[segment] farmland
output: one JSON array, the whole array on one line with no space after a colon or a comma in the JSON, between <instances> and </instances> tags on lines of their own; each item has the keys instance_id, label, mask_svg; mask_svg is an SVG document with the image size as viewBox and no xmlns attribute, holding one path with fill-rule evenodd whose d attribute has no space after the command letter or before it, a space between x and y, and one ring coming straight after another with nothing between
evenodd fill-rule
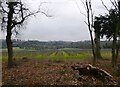
<instances>
[{"instance_id":1,"label":"farmland","mask_svg":"<svg viewBox=\"0 0 120 87\"><path fill-rule=\"evenodd\" d=\"M19 59L25 57L26 57L34 59L41 59L56 60L77 59L90 59L92 58L92 54L90 41L84 41L74 42L58 41L50 41L46 42L40 41L21 41L13 40L14 45L13 43L14 58ZM101 48L104 49L110 49L108 50L102 50L101 53L103 58L111 58L112 54L111 56L111 51L109 46L111 46L111 42L103 41L101 43ZM4 59L3 60L7 59L7 52L5 40L2 40L3 44L1 50L2 48L2 54L0 54L0 59Z\"/></svg>"},{"instance_id":2,"label":"farmland","mask_svg":"<svg viewBox=\"0 0 120 87\"><path fill-rule=\"evenodd\" d=\"M80 50L76 49L78 50L72 49L65 49L51 50L45 50L41 51L37 50L28 50L17 48L13 48L14 50L14 58L21 58L26 57L36 59L42 59L55 60L59 60L74 59L85 59L92 58L92 55L91 50ZM102 50L101 53L104 59L105 58L110 58L111 56L111 51L109 50ZM7 49L3 49L2 51L2 55L1 53L0 56L3 60L7 59Z\"/></svg>"}]
</instances>

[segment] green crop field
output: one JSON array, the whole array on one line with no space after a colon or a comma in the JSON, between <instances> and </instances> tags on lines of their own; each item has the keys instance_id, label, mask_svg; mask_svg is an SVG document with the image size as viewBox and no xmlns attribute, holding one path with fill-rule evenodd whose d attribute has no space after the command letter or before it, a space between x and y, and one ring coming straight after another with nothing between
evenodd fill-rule
<instances>
[{"instance_id":1,"label":"green crop field","mask_svg":"<svg viewBox=\"0 0 120 87\"><path fill-rule=\"evenodd\" d=\"M69 59L81 59L92 58L92 54L91 50L78 50L80 51L76 50L78 51L72 50L62 50L48 51L41 51L31 50L27 50L16 48L12 49L14 50L14 58L22 58L24 57L38 59L42 59L57 60L62 60L66 59L64 60ZM101 53L103 58L111 58L112 55L110 50L102 50ZM2 49L2 53L0 55L0 59L4 59L3 60L7 59L7 49Z\"/></svg>"}]
</instances>

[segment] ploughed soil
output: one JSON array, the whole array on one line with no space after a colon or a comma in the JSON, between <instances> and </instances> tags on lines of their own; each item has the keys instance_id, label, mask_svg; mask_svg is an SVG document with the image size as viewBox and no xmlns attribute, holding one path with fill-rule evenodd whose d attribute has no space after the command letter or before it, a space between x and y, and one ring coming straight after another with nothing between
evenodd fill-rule
<instances>
[{"instance_id":1,"label":"ploughed soil","mask_svg":"<svg viewBox=\"0 0 120 87\"><path fill-rule=\"evenodd\" d=\"M78 73L78 71L72 70L71 66L76 65L81 65L90 64L92 63L91 60L79 60L75 59L67 60L58 60L54 61L50 60L39 60L27 58L21 58L23 59L15 60L15 61L17 65L14 67L9 69L8 67L7 69L7 62L5 59L2 63L2 84L5 85L23 85L29 87L29 86L31 87L35 85L69 85L85 85L88 87L90 86L88 85L101 85L101 87L105 87L111 85L115 85L119 86L120 84L120 61L119 59L118 64L114 69L111 65L111 60L107 59L105 60L101 60L97 62L96 67L97 67L106 71L113 76L110 82L103 82L99 80L98 79L91 76L83 76L83 79L77 79Z\"/></svg>"}]
</instances>

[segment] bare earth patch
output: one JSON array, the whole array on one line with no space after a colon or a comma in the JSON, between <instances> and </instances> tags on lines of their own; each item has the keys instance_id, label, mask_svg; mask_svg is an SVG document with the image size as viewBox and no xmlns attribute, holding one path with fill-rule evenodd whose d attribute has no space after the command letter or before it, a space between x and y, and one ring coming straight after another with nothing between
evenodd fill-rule
<instances>
[{"instance_id":1,"label":"bare earth patch","mask_svg":"<svg viewBox=\"0 0 120 87\"><path fill-rule=\"evenodd\" d=\"M110 64L112 62L109 60L99 61L96 66L100 68L105 70L113 76L113 78L111 78L111 82L104 83L100 81L95 78L89 76L85 76L84 79L78 79L75 77L79 74L78 73L77 71L73 71L71 67L73 65L78 65L89 64L91 63L90 60L63 60L59 61L43 60L38 60L30 59L26 58L28 59L22 59L16 60L17 65L18 64L16 67L9 69L7 67L7 62L5 61L2 62L2 81L3 85L27 85L25 86L34 85L120 85L120 61L118 61L118 66L114 68L112 68Z\"/></svg>"}]
</instances>

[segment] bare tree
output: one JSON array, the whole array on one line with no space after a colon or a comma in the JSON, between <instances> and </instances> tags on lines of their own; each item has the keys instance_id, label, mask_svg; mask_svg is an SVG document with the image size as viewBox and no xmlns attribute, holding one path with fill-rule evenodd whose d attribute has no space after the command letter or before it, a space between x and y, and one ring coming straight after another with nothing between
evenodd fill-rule
<instances>
[{"instance_id":1,"label":"bare tree","mask_svg":"<svg viewBox=\"0 0 120 87\"><path fill-rule=\"evenodd\" d=\"M7 34L6 39L7 46L8 52L8 67L12 67L16 64L13 62L13 54L12 41L11 39L13 31L17 33L19 32L17 30L21 28L21 25L22 27L26 19L33 15L37 14L38 13L42 13L49 17L49 15L48 15L39 8L36 12L32 12L28 9L30 8L25 7L25 5L20 1L22 0L17 0L16 2L12 1L14 2L9 2L13 0L11 0L7 2L7 0L3 0L1 1L1 5L0 7L1 11L0 11L2 15L2 18L1 29L4 30L6 29Z\"/></svg>"},{"instance_id":2,"label":"bare tree","mask_svg":"<svg viewBox=\"0 0 120 87\"><path fill-rule=\"evenodd\" d=\"M76 4L79 10L79 12L87 18L87 23L85 20L86 25L87 24L90 36L91 40L92 49L93 59L93 65L97 64L96 63L96 56L97 58L95 48L94 36L93 38L94 34L93 36L94 32L93 34L94 28L94 13L92 8L92 4L91 0L84 0L86 1L81 0L82 3L85 9L86 13L87 14L85 14L81 12L79 7L76 1Z\"/></svg>"},{"instance_id":3,"label":"bare tree","mask_svg":"<svg viewBox=\"0 0 120 87\"><path fill-rule=\"evenodd\" d=\"M96 17L94 16L94 12L92 8L92 4L91 0L87 0L85 1L81 0L81 2L82 2L87 13L88 14L85 14L80 11L80 12L80 13L86 17L87 18L87 22L85 22L87 25L89 30L91 41L92 47L93 59L93 63L95 66L95 62L99 59L102 59L101 53L100 40L100 28L97 27L99 27L99 23L97 19L96 21ZM80 9L78 6L78 3L77 5L78 9L79 8L79 11Z\"/></svg>"},{"instance_id":4,"label":"bare tree","mask_svg":"<svg viewBox=\"0 0 120 87\"><path fill-rule=\"evenodd\" d=\"M87 23L90 35L91 39L92 48L93 58L93 65L97 64L96 63L96 59L94 47L94 41L92 32L93 18L93 13L91 4L91 0L86 0L86 4L87 14Z\"/></svg>"}]
</instances>

